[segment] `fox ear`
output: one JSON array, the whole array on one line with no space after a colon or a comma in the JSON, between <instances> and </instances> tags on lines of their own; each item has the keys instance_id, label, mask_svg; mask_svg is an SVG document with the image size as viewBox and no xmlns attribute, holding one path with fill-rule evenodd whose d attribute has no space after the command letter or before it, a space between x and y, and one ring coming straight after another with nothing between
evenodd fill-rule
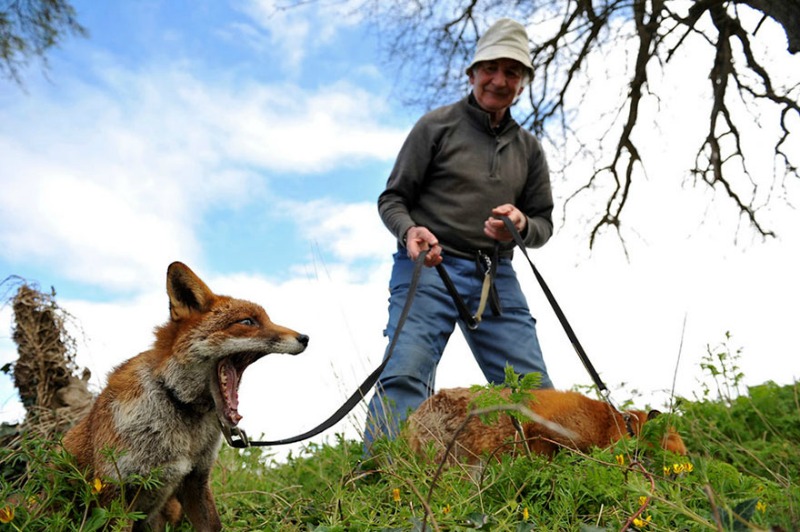
<instances>
[{"instance_id":1,"label":"fox ear","mask_svg":"<svg viewBox=\"0 0 800 532\"><path fill-rule=\"evenodd\" d=\"M167 291L169 299L171 320L176 321L187 317L193 312L203 312L207 310L215 296L204 282L187 266L180 262L174 262L168 266L167 277Z\"/></svg>"},{"instance_id":2,"label":"fox ear","mask_svg":"<svg viewBox=\"0 0 800 532\"><path fill-rule=\"evenodd\" d=\"M661 412L658 410L651 410L648 412L647 419L648 421L653 419L661 415Z\"/></svg>"}]
</instances>

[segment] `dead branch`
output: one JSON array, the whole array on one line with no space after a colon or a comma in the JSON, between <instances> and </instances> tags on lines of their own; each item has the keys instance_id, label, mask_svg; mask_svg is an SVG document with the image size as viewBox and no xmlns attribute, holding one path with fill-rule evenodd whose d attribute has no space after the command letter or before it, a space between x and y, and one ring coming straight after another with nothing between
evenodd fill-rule
<instances>
[{"instance_id":1,"label":"dead branch","mask_svg":"<svg viewBox=\"0 0 800 532\"><path fill-rule=\"evenodd\" d=\"M26 410L26 416L21 428L23 432L48 438L64 431L82 417L91 405L93 398L86 385L91 374L85 369L79 373L75 360L76 343L67 330L66 326L71 317L55 302L55 292L46 293L22 280L11 302L14 315L12 338L17 346L18 356L11 373L22 403Z\"/></svg>"}]
</instances>

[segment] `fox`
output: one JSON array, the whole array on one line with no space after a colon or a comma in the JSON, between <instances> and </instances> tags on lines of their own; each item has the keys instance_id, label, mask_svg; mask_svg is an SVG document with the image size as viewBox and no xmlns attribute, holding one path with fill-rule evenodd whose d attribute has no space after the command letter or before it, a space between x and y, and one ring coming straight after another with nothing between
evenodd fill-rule
<instances>
[{"instance_id":1,"label":"fox","mask_svg":"<svg viewBox=\"0 0 800 532\"><path fill-rule=\"evenodd\" d=\"M411 449L418 455L424 457L430 446L434 446L436 462L445 460L449 463L464 462L475 465L490 453L496 456L522 448L522 441L510 415L500 415L496 421L486 424L477 416L467 418L477 394L482 393L468 388L453 388L441 390L427 399L408 418L405 428L405 437ZM606 447L628 436L638 436L644 423L661 414L655 410L648 412L637 410L620 412L606 402L590 398L576 392L550 389L538 389L530 392L532 397L525 406L540 417L540 422L526 420L519 423L530 451L551 458L562 447L584 452L593 447ZM663 449L682 455L687 455L687 448L678 433L669 428L661 442ZM507 400L511 392L507 387L500 392ZM446 449L455 437L455 441L446 457Z\"/></svg>"},{"instance_id":2,"label":"fox","mask_svg":"<svg viewBox=\"0 0 800 532\"><path fill-rule=\"evenodd\" d=\"M308 347L309 336L272 322L263 307L253 302L216 294L184 263L174 262L168 266L166 286L169 304L169 320L154 330L155 340L151 348L129 359L111 371L106 384L85 416L63 436L63 447L91 478L112 478L123 483L133 475L148 475L155 472L160 482L157 487L125 489L126 503L147 517L133 522L131 530L164 530L167 523L175 524L185 517L197 531L219 531L222 527L210 485L210 475L222 443L223 431L228 434L235 430L242 417L238 411L238 390L245 368L271 353L299 354ZM108 485L101 491L99 504L106 505L121 494Z\"/></svg>"}]
</instances>

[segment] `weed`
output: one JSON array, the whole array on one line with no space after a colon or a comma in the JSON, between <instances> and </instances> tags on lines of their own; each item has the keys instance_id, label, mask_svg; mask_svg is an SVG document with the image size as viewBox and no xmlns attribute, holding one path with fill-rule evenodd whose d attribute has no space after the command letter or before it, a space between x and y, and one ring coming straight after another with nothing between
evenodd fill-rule
<instances>
[{"instance_id":1,"label":"weed","mask_svg":"<svg viewBox=\"0 0 800 532\"><path fill-rule=\"evenodd\" d=\"M781 386L770 382L744 389L736 363L740 352L730 349L728 334L722 348L710 350L702 368L711 380L706 392L697 400L679 399L677 414L653 420L653 434L659 433L659 422L677 426L689 449L688 458L663 452L646 429L639 441L632 439L584 454L563 450L550 460L539 456L502 457L479 466L456 464L436 472L439 465L418 459L402 440L377 440L370 465L362 464L362 443L337 436L329 443L309 445L279 462L265 449L222 449L214 472L213 489L226 530L336 531L449 530L527 531L532 530L598 531L627 529L645 531L698 530L800 529L800 383ZM131 514L120 499L101 509L95 503L111 479L87 479L56 443L23 439L13 448L0 449L0 530L118 530L137 515ZM129 493L157 481L157 475L125 486ZM523 393L527 384L517 380L518 392ZM178 530L190 530L184 523Z\"/></svg>"},{"instance_id":2,"label":"weed","mask_svg":"<svg viewBox=\"0 0 800 532\"><path fill-rule=\"evenodd\" d=\"M121 491L125 488L137 492L157 484L157 474L125 480L124 484L118 480L102 478L87 478L83 472L77 468L72 457L64 451L60 443L33 437L20 438L0 451L0 470L16 472L0 477L0 530L32 530L77 531L120 530L125 528L130 521L144 518L144 515L132 511L130 505L125 503L123 497L113 498L109 504L103 507L98 504L100 498L110 490Z\"/></svg>"}]
</instances>

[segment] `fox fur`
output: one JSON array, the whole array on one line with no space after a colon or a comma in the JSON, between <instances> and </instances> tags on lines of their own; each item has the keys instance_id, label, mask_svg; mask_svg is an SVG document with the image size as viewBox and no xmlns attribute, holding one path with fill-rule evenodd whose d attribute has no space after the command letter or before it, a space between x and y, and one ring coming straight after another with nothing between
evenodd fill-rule
<instances>
[{"instance_id":1,"label":"fox fur","mask_svg":"<svg viewBox=\"0 0 800 532\"><path fill-rule=\"evenodd\" d=\"M644 423L658 415L657 411L646 412L634 410L621 413L606 402L592 399L575 392L544 389L531 392L532 398L526 406L547 422L548 426L527 419L519 423L531 452L551 457L562 447L585 452L594 446L605 447L629 435L638 436ZM477 415L467 419L477 393L469 388L453 388L440 391L426 400L407 420L406 437L412 449L423 456L431 444L436 450L436 460L441 461L449 443L456 438L447 459L451 463L461 461L475 464L489 453L504 453L523 449L521 440L510 415L501 414L496 421L486 425ZM679 434L670 429L662 439L662 448L683 455L688 452ZM507 399L511 390L506 389L501 391Z\"/></svg>"},{"instance_id":2,"label":"fox fur","mask_svg":"<svg viewBox=\"0 0 800 532\"><path fill-rule=\"evenodd\" d=\"M133 488L125 490L133 509L144 513L148 518L134 523L133 530L163 530L167 522L176 522L183 512L197 531L221 531L221 524L209 483L209 478L221 444L223 426L229 431L242 419L238 412L238 387L247 366L269 353L299 354L308 344L308 336L273 323L263 308L255 303L216 294L184 264L175 261L168 267L167 278L170 318L165 324L155 329L155 341L152 348L126 361L109 374L106 385L85 417L64 435L63 446L93 478L112 478L124 481L132 475L149 475L156 470L161 483L159 487L137 493ZM105 504L120 494L104 488L100 503ZM109 461L109 449L113 451L117 461Z\"/></svg>"}]
</instances>

